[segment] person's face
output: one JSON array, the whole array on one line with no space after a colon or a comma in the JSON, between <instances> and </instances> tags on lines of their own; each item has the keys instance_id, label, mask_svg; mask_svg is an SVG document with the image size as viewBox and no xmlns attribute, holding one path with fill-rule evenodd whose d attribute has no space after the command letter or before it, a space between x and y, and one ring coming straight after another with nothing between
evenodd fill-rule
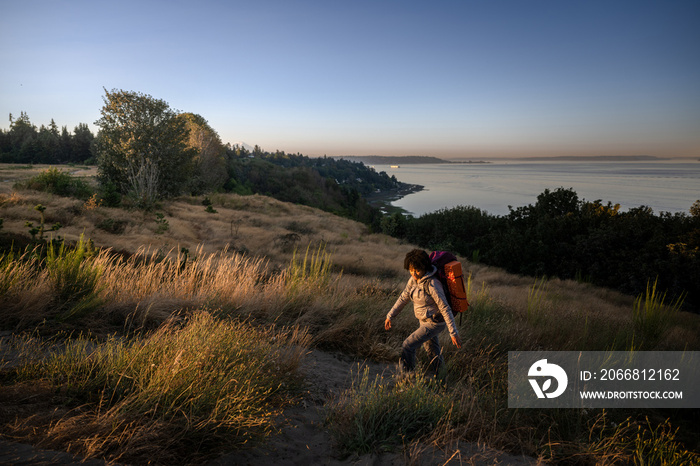
<instances>
[{"instance_id":1,"label":"person's face","mask_svg":"<svg viewBox=\"0 0 700 466\"><path fill-rule=\"evenodd\" d=\"M409 272L413 278L417 281L424 276L425 272L421 270L417 270L413 267L409 267Z\"/></svg>"}]
</instances>

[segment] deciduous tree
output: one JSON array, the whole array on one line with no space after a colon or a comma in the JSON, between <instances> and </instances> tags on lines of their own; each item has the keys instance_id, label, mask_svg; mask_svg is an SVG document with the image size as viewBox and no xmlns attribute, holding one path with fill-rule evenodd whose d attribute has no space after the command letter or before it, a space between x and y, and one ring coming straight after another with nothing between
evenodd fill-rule
<instances>
[{"instance_id":1,"label":"deciduous tree","mask_svg":"<svg viewBox=\"0 0 700 466\"><path fill-rule=\"evenodd\" d=\"M190 185L193 192L200 193L221 189L228 178L226 162L226 149L217 133L202 116L190 113L179 114L179 118L184 119L189 132L188 147L197 151L194 157L195 172Z\"/></svg>"},{"instance_id":2,"label":"deciduous tree","mask_svg":"<svg viewBox=\"0 0 700 466\"><path fill-rule=\"evenodd\" d=\"M100 181L104 184L113 184L124 194L131 194L140 205L148 207L159 198L177 195L186 189L192 172L194 151L187 147L188 132L185 121L163 100L138 92L117 90L107 91L105 88L104 105L101 110L102 117L94 123L100 128L96 144Z\"/></svg>"}]
</instances>

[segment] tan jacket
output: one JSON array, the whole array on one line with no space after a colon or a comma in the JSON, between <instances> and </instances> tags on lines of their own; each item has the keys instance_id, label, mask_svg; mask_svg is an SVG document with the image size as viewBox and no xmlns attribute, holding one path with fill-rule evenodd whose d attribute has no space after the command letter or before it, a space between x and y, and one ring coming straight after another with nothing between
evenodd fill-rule
<instances>
[{"instance_id":1,"label":"tan jacket","mask_svg":"<svg viewBox=\"0 0 700 466\"><path fill-rule=\"evenodd\" d=\"M436 276L437 270L433 265L433 269L425 275L418 281L411 277L403 291L392 308L387 315L387 319L392 319L401 312L406 305L412 300L413 304L415 317L421 321L433 320L438 313L442 315L446 323L451 336L458 336L458 331L454 319L452 311L447 301L442 285Z\"/></svg>"}]
</instances>

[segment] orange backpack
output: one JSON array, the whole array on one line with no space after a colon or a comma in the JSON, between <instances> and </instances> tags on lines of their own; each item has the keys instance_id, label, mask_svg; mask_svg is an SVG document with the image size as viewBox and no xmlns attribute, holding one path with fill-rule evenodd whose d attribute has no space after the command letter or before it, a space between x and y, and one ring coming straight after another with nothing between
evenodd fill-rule
<instances>
[{"instance_id":1,"label":"orange backpack","mask_svg":"<svg viewBox=\"0 0 700 466\"><path fill-rule=\"evenodd\" d=\"M452 309L454 315L465 312L468 309L469 305L461 264L452 253L443 251L435 251L430 254L431 263L437 268L438 274L438 278L442 284L445 294Z\"/></svg>"}]
</instances>

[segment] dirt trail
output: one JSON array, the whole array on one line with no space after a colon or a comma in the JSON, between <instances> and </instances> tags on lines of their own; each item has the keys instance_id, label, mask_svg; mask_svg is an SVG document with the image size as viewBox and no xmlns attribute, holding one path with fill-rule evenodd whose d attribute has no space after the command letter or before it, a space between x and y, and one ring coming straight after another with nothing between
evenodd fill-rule
<instances>
[{"instance_id":1,"label":"dirt trail","mask_svg":"<svg viewBox=\"0 0 700 466\"><path fill-rule=\"evenodd\" d=\"M399 453L377 455L373 454L343 458L334 450L331 437L324 425L326 404L351 385L354 378L367 368L371 380L377 375L389 377L395 374L396 366L356 360L342 354L335 354L312 350L305 359L301 369L309 383L302 403L285 411L280 432L268 440L265 444L254 449L232 452L209 463L209 466L245 465L250 466L301 466L322 465L337 466L354 465L395 466L413 464L418 466L439 465L523 465L538 464L532 458L518 457L475 444L460 444L456 450L447 452L427 447L421 456L409 462Z\"/></svg>"}]
</instances>

